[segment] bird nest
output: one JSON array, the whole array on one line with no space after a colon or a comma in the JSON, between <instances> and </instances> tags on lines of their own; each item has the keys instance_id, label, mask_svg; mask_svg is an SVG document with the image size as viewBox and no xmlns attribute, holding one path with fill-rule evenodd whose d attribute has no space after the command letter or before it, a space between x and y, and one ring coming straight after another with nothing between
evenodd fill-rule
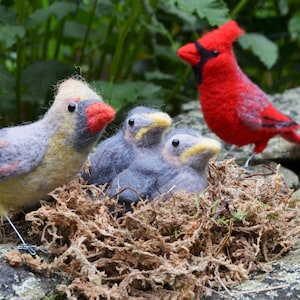
<instances>
[{"instance_id":1,"label":"bird nest","mask_svg":"<svg viewBox=\"0 0 300 300\"><path fill-rule=\"evenodd\" d=\"M66 293L68 298L95 299L193 299L226 289L243 282L253 270L270 270L270 263L288 252L293 247L293 238L299 235L299 210L290 206L290 197L292 192L286 185L278 170L266 170L266 174L250 174L235 164L233 159L209 164L208 175L209 185L207 189L198 195L178 192L166 201L164 195L150 202L142 201L131 211L123 213L115 201L107 197L104 186L87 185L79 178L64 186L56 189L50 195L56 200L52 202L42 202L42 206L37 210L27 214L26 219L32 222L33 234L41 236L41 240L53 258L52 262L47 265L50 271L60 271L68 276L69 283L60 285L59 289Z\"/></svg>"}]
</instances>

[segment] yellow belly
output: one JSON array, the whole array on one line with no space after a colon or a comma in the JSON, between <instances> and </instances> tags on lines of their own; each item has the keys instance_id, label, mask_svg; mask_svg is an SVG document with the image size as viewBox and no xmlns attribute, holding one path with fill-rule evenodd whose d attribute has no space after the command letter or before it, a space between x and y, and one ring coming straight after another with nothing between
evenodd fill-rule
<instances>
[{"instance_id":1,"label":"yellow belly","mask_svg":"<svg viewBox=\"0 0 300 300\"><path fill-rule=\"evenodd\" d=\"M0 215L6 215L10 209L18 210L25 206L34 205L51 191L57 187L67 183L75 177L85 162L89 149L80 153L76 152L73 147L72 142L64 140L62 136L57 136L56 134L55 139L50 139L49 145L52 145L48 149L41 163L35 168L29 172L0 181Z\"/></svg>"}]
</instances>

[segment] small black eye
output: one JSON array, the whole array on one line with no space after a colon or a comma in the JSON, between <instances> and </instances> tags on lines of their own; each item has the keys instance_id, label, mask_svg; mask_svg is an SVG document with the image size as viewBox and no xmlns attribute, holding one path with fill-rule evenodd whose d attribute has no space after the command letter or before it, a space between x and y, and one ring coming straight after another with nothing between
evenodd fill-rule
<instances>
[{"instance_id":1,"label":"small black eye","mask_svg":"<svg viewBox=\"0 0 300 300\"><path fill-rule=\"evenodd\" d=\"M173 141L172 139L172 143L173 147L177 147L179 144L180 143L178 139L174 139Z\"/></svg>"},{"instance_id":2,"label":"small black eye","mask_svg":"<svg viewBox=\"0 0 300 300\"><path fill-rule=\"evenodd\" d=\"M132 126L130 127L134 126L134 122L135 123L133 119L129 119L128 122L129 126Z\"/></svg>"},{"instance_id":3,"label":"small black eye","mask_svg":"<svg viewBox=\"0 0 300 300\"><path fill-rule=\"evenodd\" d=\"M68 111L70 112L74 112L76 110L77 106L77 104L73 102L72 102L68 104Z\"/></svg>"},{"instance_id":4,"label":"small black eye","mask_svg":"<svg viewBox=\"0 0 300 300\"><path fill-rule=\"evenodd\" d=\"M219 51L217 50L213 50L212 53L213 57L217 57L219 55Z\"/></svg>"}]
</instances>

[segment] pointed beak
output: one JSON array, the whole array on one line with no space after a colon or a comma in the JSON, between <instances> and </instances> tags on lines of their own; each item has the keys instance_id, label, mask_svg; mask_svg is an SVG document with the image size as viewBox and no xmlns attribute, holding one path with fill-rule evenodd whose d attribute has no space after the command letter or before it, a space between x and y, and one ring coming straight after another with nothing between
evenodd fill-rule
<instances>
[{"instance_id":1,"label":"pointed beak","mask_svg":"<svg viewBox=\"0 0 300 300\"><path fill-rule=\"evenodd\" d=\"M150 122L151 123L147 126L142 128L137 132L136 137L137 141L141 140L144 135L151 130L155 128L160 128L163 130L165 130L171 126L172 121L169 115L165 113L161 112L156 112L158 113L144 114L149 120Z\"/></svg>"},{"instance_id":2,"label":"pointed beak","mask_svg":"<svg viewBox=\"0 0 300 300\"><path fill-rule=\"evenodd\" d=\"M185 162L191 157L205 151L208 151L212 153L212 156L216 155L220 152L221 148L221 144L216 140L209 138L200 138L198 143L191 147L185 150L180 156L180 160L183 162Z\"/></svg>"},{"instance_id":3,"label":"pointed beak","mask_svg":"<svg viewBox=\"0 0 300 300\"><path fill-rule=\"evenodd\" d=\"M157 127L167 128L171 126L172 121L169 115L165 113L159 112L157 113L153 113L148 115L149 118L152 119L153 123Z\"/></svg>"},{"instance_id":4,"label":"pointed beak","mask_svg":"<svg viewBox=\"0 0 300 300\"><path fill-rule=\"evenodd\" d=\"M97 101L97 102L93 103L86 108L86 116L87 124L88 128L91 133L95 133L99 132L104 129L104 127L114 119L115 115L115 110L109 105L108 104Z\"/></svg>"},{"instance_id":5,"label":"pointed beak","mask_svg":"<svg viewBox=\"0 0 300 300\"><path fill-rule=\"evenodd\" d=\"M178 49L177 53L179 57L187 62L193 66L197 65L199 62L199 54L196 47L194 43L189 43L185 45Z\"/></svg>"}]
</instances>

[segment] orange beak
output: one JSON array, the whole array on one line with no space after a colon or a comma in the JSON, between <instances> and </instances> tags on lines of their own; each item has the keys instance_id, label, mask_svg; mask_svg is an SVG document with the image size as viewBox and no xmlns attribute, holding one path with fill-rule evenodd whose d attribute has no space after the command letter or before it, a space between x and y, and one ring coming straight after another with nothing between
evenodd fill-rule
<instances>
[{"instance_id":1,"label":"orange beak","mask_svg":"<svg viewBox=\"0 0 300 300\"><path fill-rule=\"evenodd\" d=\"M99 132L104 129L104 127L114 119L115 115L115 110L109 105L105 103L100 102L96 102L88 106L86 110L86 116L88 128L90 132L95 133Z\"/></svg>"}]
</instances>

